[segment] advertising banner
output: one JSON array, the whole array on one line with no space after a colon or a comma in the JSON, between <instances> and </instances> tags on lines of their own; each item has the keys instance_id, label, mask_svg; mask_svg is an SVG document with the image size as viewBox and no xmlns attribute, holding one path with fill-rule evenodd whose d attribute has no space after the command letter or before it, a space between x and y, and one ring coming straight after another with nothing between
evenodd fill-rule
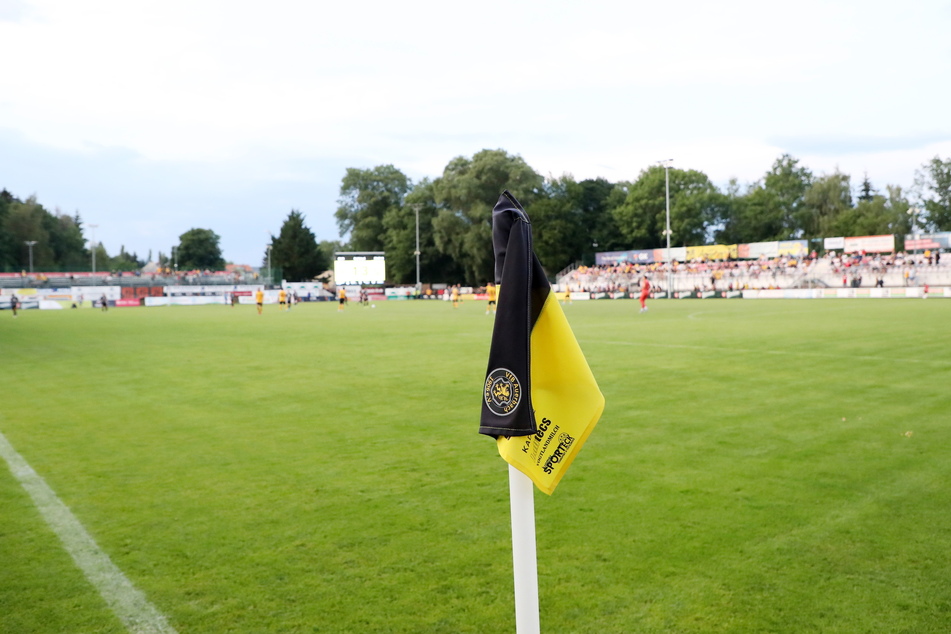
<instances>
[{"instance_id":1,"label":"advertising banner","mask_svg":"<svg viewBox=\"0 0 951 634\"><path fill-rule=\"evenodd\" d=\"M630 251L614 251L610 252L595 253L595 259L596 265L613 265L630 261Z\"/></svg>"},{"instance_id":2,"label":"advertising banner","mask_svg":"<svg viewBox=\"0 0 951 634\"><path fill-rule=\"evenodd\" d=\"M800 257L808 255L808 244L806 240L787 240L787 241L778 241L778 252L780 256L785 255L790 255Z\"/></svg>"},{"instance_id":3,"label":"advertising banner","mask_svg":"<svg viewBox=\"0 0 951 634\"><path fill-rule=\"evenodd\" d=\"M718 260L726 260L730 258L736 258L738 254L738 245L710 245L690 247L686 247L686 257L688 261L697 259Z\"/></svg>"},{"instance_id":4,"label":"advertising banner","mask_svg":"<svg viewBox=\"0 0 951 634\"><path fill-rule=\"evenodd\" d=\"M406 300L412 298L415 294L415 287L394 287L394 288L385 288L385 298L389 300Z\"/></svg>"},{"instance_id":5,"label":"advertising banner","mask_svg":"<svg viewBox=\"0 0 951 634\"><path fill-rule=\"evenodd\" d=\"M905 251L918 250L951 249L951 232L940 232L942 233L924 234L905 234Z\"/></svg>"},{"instance_id":6,"label":"advertising banner","mask_svg":"<svg viewBox=\"0 0 951 634\"><path fill-rule=\"evenodd\" d=\"M288 292L295 292L302 301L315 301L321 299L333 299L333 294L324 288L323 284L319 282L283 282L282 286Z\"/></svg>"},{"instance_id":7,"label":"advertising banner","mask_svg":"<svg viewBox=\"0 0 951 634\"><path fill-rule=\"evenodd\" d=\"M16 294L19 300L18 309L36 309L40 307L40 301L36 295L26 297L22 297L17 293L12 293L5 295L0 295L0 310L10 310L11 308L12 295Z\"/></svg>"},{"instance_id":8,"label":"advertising banner","mask_svg":"<svg viewBox=\"0 0 951 634\"><path fill-rule=\"evenodd\" d=\"M823 246L826 251L833 250L843 250L845 247L845 237L833 237L829 238L824 238Z\"/></svg>"},{"instance_id":9,"label":"advertising banner","mask_svg":"<svg viewBox=\"0 0 951 634\"><path fill-rule=\"evenodd\" d=\"M744 299L821 299L824 295L823 289L753 289L741 291Z\"/></svg>"},{"instance_id":10,"label":"advertising banner","mask_svg":"<svg viewBox=\"0 0 951 634\"><path fill-rule=\"evenodd\" d=\"M687 258L687 247L672 247L670 250L670 259L679 262L685 262ZM667 262L667 248L653 249L653 257L655 262Z\"/></svg>"},{"instance_id":11,"label":"advertising banner","mask_svg":"<svg viewBox=\"0 0 951 634\"><path fill-rule=\"evenodd\" d=\"M654 262L654 250L650 249L651 250L639 250L631 251L632 262L639 264L648 264Z\"/></svg>"},{"instance_id":12,"label":"advertising banner","mask_svg":"<svg viewBox=\"0 0 951 634\"><path fill-rule=\"evenodd\" d=\"M75 286L70 289L74 299L78 299L81 295L85 301L98 301L104 293L108 301L114 301L121 298L121 287L117 286Z\"/></svg>"},{"instance_id":13,"label":"advertising banner","mask_svg":"<svg viewBox=\"0 0 951 634\"><path fill-rule=\"evenodd\" d=\"M241 295L246 293L251 294L261 286L259 285L171 285L165 288L165 293L169 296L208 296L229 294L235 292Z\"/></svg>"},{"instance_id":14,"label":"advertising banner","mask_svg":"<svg viewBox=\"0 0 951 634\"><path fill-rule=\"evenodd\" d=\"M779 244L776 240L769 242L762 242L750 243L747 245L746 254L744 257L747 259L758 259L762 257L771 258L779 257Z\"/></svg>"},{"instance_id":15,"label":"advertising banner","mask_svg":"<svg viewBox=\"0 0 951 634\"><path fill-rule=\"evenodd\" d=\"M847 253L865 252L870 253L885 253L894 252L895 246L894 235L878 235L874 236L845 237L844 251Z\"/></svg>"},{"instance_id":16,"label":"advertising banner","mask_svg":"<svg viewBox=\"0 0 951 634\"><path fill-rule=\"evenodd\" d=\"M597 265L613 265L627 263L648 264L655 261L654 250L632 250L595 253L595 261Z\"/></svg>"}]
</instances>

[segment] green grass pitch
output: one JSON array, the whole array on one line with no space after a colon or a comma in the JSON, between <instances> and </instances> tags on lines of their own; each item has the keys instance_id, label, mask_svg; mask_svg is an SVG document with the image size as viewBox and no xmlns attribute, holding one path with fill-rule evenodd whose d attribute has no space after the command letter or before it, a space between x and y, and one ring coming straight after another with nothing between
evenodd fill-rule
<instances>
[{"instance_id":1,"label":"green grass pitch","mask_svg":"<svg viewBox=\"0 0 951 634\"><path fill-rule=\"evenodd\" d=\"M507 471L491 440L476 433L492 318L484 314L484 303L391 302L337 313L335 303L300 305L287 314L270 305L260 317L252 306L39 311L0 315L0 429L118 566L180 633L401 632L489 633L514 631ZM552 498L536 493L541 622L545 633L774 632L948 632L951 612L951 301L933 300L654 301L643 315L634 301L577 302L564 308L608 402L602 420ZM122 632L122 625L79 571L6 466L0 466L0 632Z\"/></svg>"}]
</instances>

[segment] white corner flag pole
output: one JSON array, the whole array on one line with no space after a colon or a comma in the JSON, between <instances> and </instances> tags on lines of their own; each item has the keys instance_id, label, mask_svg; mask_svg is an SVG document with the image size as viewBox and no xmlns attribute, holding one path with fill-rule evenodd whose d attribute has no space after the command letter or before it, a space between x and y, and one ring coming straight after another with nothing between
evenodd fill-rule
<instances>
[{"instance_id":1,"label":"white corner flag pole","mask_svg":"<svg viewBox=\"0 0 951 634\"><path fill-rule=\"evenodd\" d=\"M534 484L530 478L509 464L510 504L511 509L516 627L516 634L539 634L540 629L534 509Z\"/></svg>"}]
</instances>

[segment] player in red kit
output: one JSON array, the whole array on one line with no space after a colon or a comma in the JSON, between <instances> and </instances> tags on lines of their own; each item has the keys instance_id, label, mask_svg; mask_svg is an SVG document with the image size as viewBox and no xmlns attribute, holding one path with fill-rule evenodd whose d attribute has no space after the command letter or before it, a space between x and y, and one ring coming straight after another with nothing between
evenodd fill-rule
<instances>
[{"instance_id":1,"label":"player in red kit","mask_svg":"<svg viewBox=\"0 0 951 634\"><path fill-rule=\"evenodd\" d=\"M642 313L647 311L646 301L649 295L651 286L646 276L641 279L642 280L639 299L640 305L641 306L640 311Z\"/></svg>"}]
</instances>

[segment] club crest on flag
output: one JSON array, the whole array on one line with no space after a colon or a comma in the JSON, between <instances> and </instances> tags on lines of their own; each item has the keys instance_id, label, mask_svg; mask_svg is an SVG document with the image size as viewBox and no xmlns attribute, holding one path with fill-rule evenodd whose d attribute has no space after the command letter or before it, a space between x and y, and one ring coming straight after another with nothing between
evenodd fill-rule
<instances>
[{"instance_id":1,"label":"club crest on flag","mask_svg":"<svg viewBox=\"0 0 951 634\"><path fill-rule=\"evenodd\" d=\"M486 378L484 393L485 403L492 412L500 416L507 416L513 413L521 402L521 386L516 375L508 369L499 368L490 372Z\"/></svg>"}]
</instances>

